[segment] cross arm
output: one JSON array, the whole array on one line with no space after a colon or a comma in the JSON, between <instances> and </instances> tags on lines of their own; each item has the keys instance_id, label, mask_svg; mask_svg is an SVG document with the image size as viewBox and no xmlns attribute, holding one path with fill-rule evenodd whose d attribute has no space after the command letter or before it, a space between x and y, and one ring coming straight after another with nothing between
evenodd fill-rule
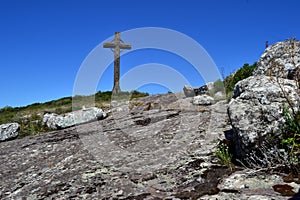
<instances>
[{"instance_id":1,"label":"cross arm","mask_svg":"<svg viewBox=\"0 0 300 200\"><path fill-rule=\"evenodd\" d=\"M109 42L105 42L107 43L103 43L103 47L106 48L116 48L117 44ZM121 44L123 43L119 44L120 49L131 49L131 45L129 44Z\"/></svg>"},{"instance_id":2,"label":"cross arm","mask_svg":"<svg viewBox=\"0 0 300 200\"><path fill-rule=\"evenodd\" d=\"M131 49L131 45L129 44L120 44L120 49Z\"/></svg>"},{"instance_id":3,"label":"cross arm","mask_svg":"<svg viewBox=\"0 0 300 200\"><path fill-rule=\"evenodd\" d=\"M115 48L116 46L116 44L109 42L105 42L103 45L104 48Z\"/></svg>"}]
</instances>

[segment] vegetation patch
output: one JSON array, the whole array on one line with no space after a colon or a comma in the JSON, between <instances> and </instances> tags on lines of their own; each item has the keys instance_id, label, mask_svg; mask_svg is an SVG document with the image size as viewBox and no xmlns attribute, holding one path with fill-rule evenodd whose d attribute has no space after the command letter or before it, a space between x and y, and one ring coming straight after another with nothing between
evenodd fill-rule
<instances>
[{"instance_id":1,"label":"vegetation patch","mask_svg":"<svg viewBox=\"0 0 300 200\"><path fill-rule=\"evenodd\" d=\"M79 95L72 97L65 97L60 99L47 102L43 103L35 103L27 106L21 107L13 107L7 106L1 109L0 110L0 124L3 124L16 122L20 124L20 131L19 138L29 135L32 135L49 131L47 127L42 124L42 120L45 113L52 113L61 114L81 109L83 107L77 105L93 106L91 105L85 105L84 102L93 102L94 105L103 109L108 109L113 96L119 99L125 99L130 100L141 97L149 96L149 93L140 92L135 90L131 92L122 92L117 95L112 95L111 91L102 92L100 91L93 95L85 96ZM76 101L76 105L72 104Z\"/></svg>"},{"instance_id":2,"label":"vegetation patch","mask_svg":"<svg viewBox=\"0 0 300 200\"><path fill-rule=\"evenodd\" d=\"M232 156L229 152L229 147L225 144L224 143L220 144L217 148L216 152L216 156L217 156L221 164L228 165L226 166L231 166L232 164Z\"/></svg>"},{"instance_id":3,"label":"vegetation patch","mask_svg":"<svg viewBox=\"0 0 300 200\"><path fill-rule=\"evenodd\" d=\"M224 81L225 91L228 98L231 98L232 96L235 84L242 80L247 78L251 76L253 72L257 65L256 62L255 63L251 65L247 64L247 63L243 65L243 67L239 69L234 73L226 77Z\"/></svg>"},{"instance_id":4,"label":"vegetation patch","mask_svg":"<svg viewBox=\"0 0 300 200\"><path fill-rule=\"evenodd\" d=\"M299 167L300 146L300 111L294 112L290 112L288 108L284 105L284 116L286 121L284 133L283 132L281 143L286 151L288 152L289 157L289 161L292 166L296 165Z\"/></svg>"}]
</instances>

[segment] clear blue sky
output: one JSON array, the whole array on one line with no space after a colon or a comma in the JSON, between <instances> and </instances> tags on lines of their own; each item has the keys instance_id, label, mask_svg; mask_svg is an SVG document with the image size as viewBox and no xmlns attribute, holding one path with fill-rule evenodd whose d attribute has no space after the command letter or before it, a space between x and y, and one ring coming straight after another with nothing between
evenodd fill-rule
<instances>
[{"instance_id":1,"label":"clear blue sky","mask_svg":"<svg viewBox=\"0 0 300 200\"><path fill-rule=\"evenodd\" d=\"M0 82L1 88L0 107L9 106L23 106L37 102L43 102L72 95L74 82L78 71L85 58L95 47L118 31L122 32L131 29L143 27L161 27L175 30L185 34L192 38L202 45L212 58L218 67L224 67L226 75L245 64L256 62L264 49L266 39L270 44L293 37L300 38L300 28L299 15L300 1L296 0L161 0L32 0L0 0L0 59L1 75ZM182 67L182 74L193 77L192 70L183 71L190 66L184 60L174 61L179 59L163 51L156 51L146 50L141 52L131 53L121 59L121 69L123 74L133 66L151 62L166 64L172 67L178 68ZM106 72L97 89L101 90L110 90L112 86L112 65ZM198 80L190 80L193 86L201 85ZM153 89L150 93L156 93Z\"/></svg>"}]
</instances>

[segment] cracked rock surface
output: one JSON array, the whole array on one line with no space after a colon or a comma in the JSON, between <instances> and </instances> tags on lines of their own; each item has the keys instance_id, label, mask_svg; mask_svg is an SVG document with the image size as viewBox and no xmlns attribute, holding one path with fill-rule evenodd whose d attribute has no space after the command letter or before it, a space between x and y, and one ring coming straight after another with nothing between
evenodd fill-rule
<instances>
[{"instance_id":1,"label":"cracked rock surface","mask_svg":"<svg viewBox=\"0 0 300 200\"><path fill-rule=\"evenodd\" d=\"M225 193L225 200L227 194L226 189L231 181L227 180L228 184L218 185L223 177L228 177L232 172L228 168L217 165L217 161L214 154L218 141L224 139L224 131L230 129L227 114L227 104L224 100L209 106L198 106L191 104L191 98L184 98L182 94L168 94L147 97L128 103L122 103L112 108L109 115L106 119L61 130L0 143L0 199L154 199L199 199ZM275 198L279 195L274 192L270 195Z\"/></svg>"}]
</instances>

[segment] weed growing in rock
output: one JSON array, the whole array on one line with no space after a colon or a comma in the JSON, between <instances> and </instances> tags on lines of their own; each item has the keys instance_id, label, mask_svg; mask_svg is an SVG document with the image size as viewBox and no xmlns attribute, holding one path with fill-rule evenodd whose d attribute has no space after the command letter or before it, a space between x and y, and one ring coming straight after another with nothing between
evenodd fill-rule
<instances>
[{"instance_id":1,"label":"weed growing in rock","mask_svg":"<svg viewBox=\"0 0 300 200\"><path fill-rule=\"evenodd\" d=\"M286 122L285 127L285 131L283 134L283 138L281 141L281 143L285 148L288 151L291 164L299 164L300 146L300 113L299 111L294 114L291 114L289 110L285 105L284 107L284 115Z\"/></svg>"},{"instance_id":2,"label":"weed growing in rock","mask_svg":"<svg viewBox=\"0 0 300 200\"><path fill-rule=\"evenodd\" d=\"M222 164L229 166L232 164L232 156L229 152L229 147L227 145L223 144L219 145L216 151L216 154Z\"/></svg>"}]
</instances>

